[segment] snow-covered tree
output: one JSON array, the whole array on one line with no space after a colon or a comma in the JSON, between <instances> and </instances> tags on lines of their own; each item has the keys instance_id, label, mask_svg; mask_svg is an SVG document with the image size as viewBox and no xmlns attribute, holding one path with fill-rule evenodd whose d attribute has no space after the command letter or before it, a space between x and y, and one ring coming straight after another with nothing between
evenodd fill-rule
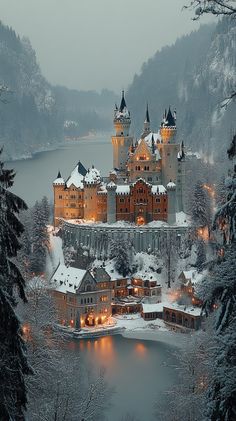
<instances>
[{"instance_id":1,"label":"snow-covered tree","mask_svg":"<svg viewBox=\"0 0 236 421\"><path fill-rule=\"evenodd\" d=\"M132 269L133 259L133 249L131 245L129 242L120 236L115 239L117 240L112 240L110 244L110 256L112 260L113 258L115 262L114 267L117 271L117 272L123 276L126 276L131 273Z\"/></svg>"},{"instance_id":2,"label":"snow-covered tree","mask_svg":"<svg viewBox=\"0 0 236 421\"><path fill-rule=\"evenodd\" d=\"M218 16L222 16L222 15L230 17L236 17L236 9L235 0L191 0L189 6L185 6L189 8L195 9L196 19L205 14L210 14Z\"/></svg>"},{"instance_id":3,"label":"snow-covered tree","mask_svg":"<svg viewBox=\"0 0 236 421\"><path fill-rule=\"evenodd\" d=\"M201 239L197 244L197 255L196 264L195 262L198 272L200 272L202 271L204 267L204 263L206 262L206 254L205 245L203 241Z\"/></svg>"},{"instance_id":4,"label":"snow-covered tree","mask_svg":"<svg viewBox=\"0 0 236 421\"><path fill-rule=\"evenodd\" d=\"M30 373L30 369L26 357L20 322L15 313L16 302L16 289L21 299L25 302L26 298L24 289L25 285L24 280L18 268L12 260L20 249L20 244L19 240L20 236L23 232L23 226L19 220L18 215L21 210L26 209L26 204L20 198L8 190L13 186L15 174L13 170L8 170L4 168L4 164L0 160L0 339L0 418L3 420L25 420L24 413L26 408L27 398L24 376Z\"/></svg>"},{"instance_id":5,"label":"snow-covered tree","mask_svg":"<svg viewBox=\"0 0 236 421\"><path fill-rule=\"evenodd\" d=\"M48 214L47 210L42 202L37 201L34 206L32 212L33 223L32 234L32 242L31 265L31 271L38 274L44 272L46 260L47 249L49 241L48 233L47 228L48 218Z\"/></svg>"},{"instance_id":6,"label":"snow-covered tree","mask_svg":"<svg viewBox=\"0 0 236 421\"><path fill-rule=\"evenodd\" d=\"M203 186L203 182L199 181L197 181L196 185L195 183L193 194L191 206L191 214L193 221L194 225L197 227L207 227L209 231L211 224L211 207L210 200L208 194L204 188Z\"/></svg>"},{"instance_id":7,"label":"snow-covered tree","mask_svg":"<svg viewBox=\"0 0 236 421\"><path fill-rule=\"evenodd\" d=\"M29 392L28 417L29 421L39 421L43 420L48 421L54 420L61 421L73 421L82 420L93 421L97 420L108 403L111 391L106 384L105 375L104 371L99 369L91 378L82 365L79 356L69 352L67 348L67 342L62 334L55 327L57 320L57 316L52 298L45 279L41 277L34 277L27 285L28 304L20 309L20 316L24 321L24 334L27 345L29 361L34 371L34 376L29 377L27 384L27 388Z\"/></svg>"}]
</instances>

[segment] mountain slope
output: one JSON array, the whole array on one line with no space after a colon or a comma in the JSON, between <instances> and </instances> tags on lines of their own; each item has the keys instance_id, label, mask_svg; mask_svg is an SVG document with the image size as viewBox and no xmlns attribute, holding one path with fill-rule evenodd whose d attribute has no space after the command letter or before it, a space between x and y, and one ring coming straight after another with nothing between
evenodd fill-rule
<instances>
[{"instance_id":1,"label":"mountain slope","mask_svg":"<svg viewBox=\"0 0 236 421\"><path fill-rule=\"evenodd\" d=\"M5 159L17 158L23 155L30 155L36 151L56 145L64 139L65 131L65 120L72 122L76 128L76 135L83 135L92 130L106 130L111 128L111 120L110 116L113 105L117 98L114 93L105 90L100 93L92 92L75 91L60 87L52 87L42 75L36 59L36 55L28 39L22 39L10 28L0 23L0 84L8 87L10 91L1 97L5 102L0 101L0 147L4 146L4 153Z\"/></svg>"},{"instance_id":2,"label":"mountain slope","mask_svg":"<svg viewBox=\"0 0 236 421\"><path fill-rule=\"evenodd\" d=\"M232 87L236 85L236 68L235 64L236 50L235 38L236 32L234 24L223 19L216 27L212 25L202 26L199 30L177 40L175 44L169 47L165 47L146 63L144 64L140 76L135 76L127 95L129 106L132 112L133 119L140 133L142 125L145 104L148 99L153 126L157 128L161 120L164 108L170 105L176 107L179 136L184 139L187 145L208 155L220 155L225 148L225 142L229 141L230 132L235 126L232 107L226 111L220 107L221 102L231 91Z\"/></svg>"}]
</instances>

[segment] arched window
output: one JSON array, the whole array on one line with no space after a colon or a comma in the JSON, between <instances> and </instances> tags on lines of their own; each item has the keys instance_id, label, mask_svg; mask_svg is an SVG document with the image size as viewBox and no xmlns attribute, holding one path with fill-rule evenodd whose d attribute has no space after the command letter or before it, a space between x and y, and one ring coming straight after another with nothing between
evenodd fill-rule
<instances>
[{"instance_id":1,"label":"arched window","mask_svg":"<svg viewBox=\"0 0 236 421\"><path fill-rule=\"evenodd\" d=\"M90 299L90 303L92 303L93 302L93 298L91 297Z\"/></svg>"}]
</instances>

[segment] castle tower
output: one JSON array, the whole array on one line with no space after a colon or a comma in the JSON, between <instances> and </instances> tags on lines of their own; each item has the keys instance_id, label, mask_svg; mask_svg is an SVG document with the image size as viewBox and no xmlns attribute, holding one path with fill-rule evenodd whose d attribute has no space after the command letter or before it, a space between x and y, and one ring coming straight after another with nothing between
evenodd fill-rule
<instances>
[{"instance_id":1,"label":"castle tower","mask_svg":"<svg viewBox=\"0 0 236 421\"><path fill-rule=\"evenodd\" d=\"M54 227L56 227L59 225L60 219L64 217L64 210L65 190L65 182L61 175L60 171L59 170L57 177L54 181L53 183L54 195Z\"/></svg>"},{"instance_id":2,"label":"castle tower","mask_svg":"<svg viewBox=\"0 0 236 421\"><path fill-rule=\"evenodd\" d=\"M116 106L114 113L114 124L116 135L112 137L113 153L113 167L124 172L126 169L126 162L128 158L128 154L129 150L132 145L133 139L129 134L130 125L131 123L130 114L127 108L126 102L124 96L124 91L122 91L122 96L121 103L119 109Z\"/></svg>"},{"instance_id":3,"label":"castle tower","mask_svg":"<svg viewBox=\"0 0 236 421\"><path fill-rule=\"evenodd\" d=\"M170 224L174 224L176 221L176 184L170 181L166 186L168 194L168 223Z\"/></svg>"},{"instance_id":4,"label":"castle tower","mask_svg":"<svg viewBox=\"0 0 236 421\"><path fill-rule=\"evenodd\" d=\"M116 191L117 187L115 183L112 181L111 181L107 184L106 189L107 187L107 222L111 224L116 222Z\"/></svg>"},{"instance_id":5,"label":"castle tower","mask_svg":"<svg viewBox=\"0 0 236 421\"><path fill-rule=\"evenodd\" d=\"M160 129L160 133L162 138L162 142L166 144L169 143L174 143L175 139L176 131L176 114L175 112L172 114L170 107L169 108L168 113L165 109L165 112L163 116L163 118Z\"/></svg>"},{"instance_id":6,"label":"castle tower","mask_svg":"<svg viewBox=\"0 0 236 421\"><path fill-rule=\"evenodd\" d=\"M99 186L101 181L100 172L96 169L94 167L90 168L84 178L84 219L86 220L93 221L97 221L98 219L98 199L97 194Z\"/></svg>"}]
</instances>

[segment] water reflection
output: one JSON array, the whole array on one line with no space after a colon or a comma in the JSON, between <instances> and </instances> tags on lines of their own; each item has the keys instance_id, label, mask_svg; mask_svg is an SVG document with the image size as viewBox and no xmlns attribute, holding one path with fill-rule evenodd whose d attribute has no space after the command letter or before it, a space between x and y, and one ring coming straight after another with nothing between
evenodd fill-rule
<instances>
[{"instance_id":1,"label":"water reflection","mask_svg":"<svg viewBox=\"0 0 236 421\"><path fill-rule=\"evenodd\" d=\"M84 340L70 341L68 344L68 352L76 353L80 355L80 360L85 368L90 372L97 373L101 368L105 368L105 376L110 387L115 388L115 393L111 402L112 406L106 413L108 421L120 421L123 415L130 413L136 416L137 420L145 420L152 421L156 419L153 415L154 405L157 401L162 399L162 392L166 391L177 378L173 365L175 365L175 359L173 355L173 348L163 343L122 338L124 337L117 335L116 336L106 337L93 340Z\"/></svg>"}]
</instances>

